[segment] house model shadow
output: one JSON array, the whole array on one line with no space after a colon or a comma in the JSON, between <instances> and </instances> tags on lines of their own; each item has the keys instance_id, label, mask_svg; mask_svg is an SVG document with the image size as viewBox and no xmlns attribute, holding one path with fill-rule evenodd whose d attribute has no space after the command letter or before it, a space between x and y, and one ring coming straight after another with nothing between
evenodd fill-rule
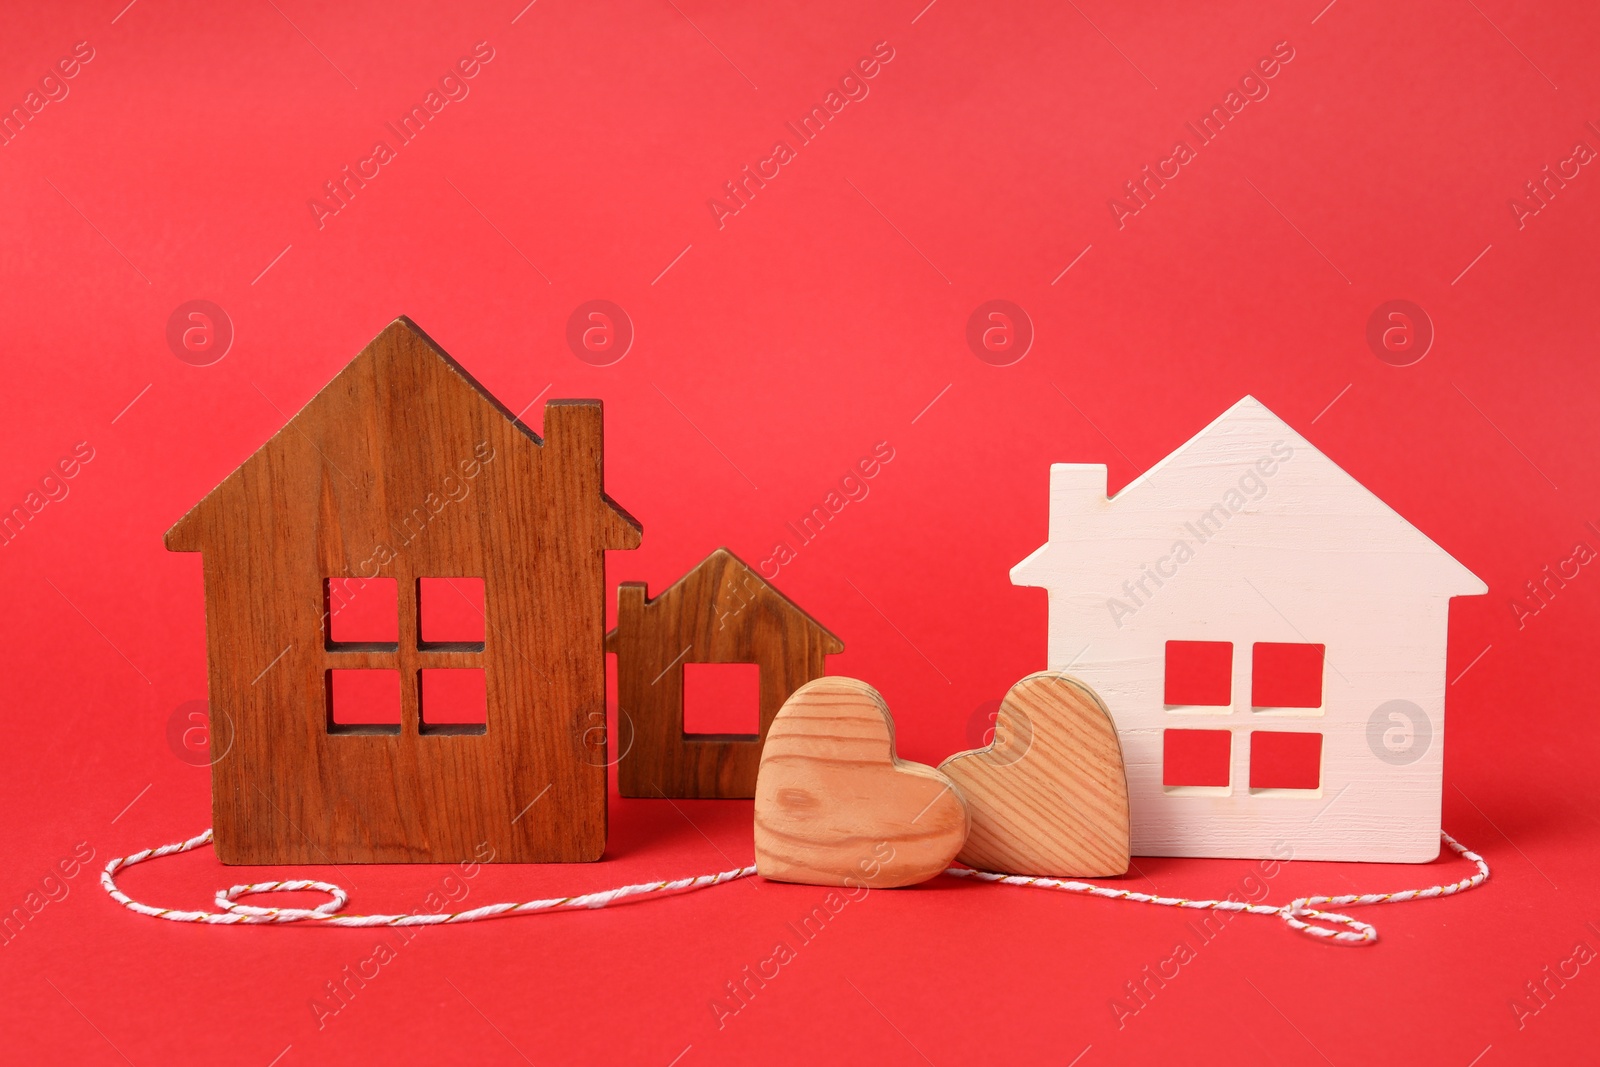
<instances>
[{"instance_id":1,"label":"house model shadow","mask_svg":"<svg viewBox=\"0 0 1600 1067\"><path fill-rule=\"evenodd\" d=\"M619 791L625 797L752 798L766 734L783 703L800 686L825 674L825 656L842 653L844 644L726 548L719 548L657 597L648 599L645 583L629 582L618 585L618 626L606 636L606 649L618 655L619 745L629 745L617 763ZM684 664L753 663L759 666L759 734L749 736L689 735L684 732ZM633 724L630 744L626 720Z\"/></svg>"},{"instance_id":2,"label":"house model shadow","mask_svg":"<svg viewBox=\"0 0 1600 1067\"><path fill-rule=\"evenodd\" d=\"M604 551L638 547L641 527L603 493L602 406L595 400L553 401L545 407L542 441L407 319L388 326L294 417L166 533L168 549L203 553L211 711L232 721L233 747L213 764L214 844L224 863L454 862L486 856L514 862L598 860L606 841ZM428 579L476 579L483 585L479 641L430 641L420 624ZM330 627L333 604L364 597L382 581L398 589L387 639L337 642ZM485 703L480 724L468 726L430 721L429 677L453 678L479 671ZM381 680L399 691L393 722L341 722L334 699L344 676Z\"/></svg>"}]
</instances>

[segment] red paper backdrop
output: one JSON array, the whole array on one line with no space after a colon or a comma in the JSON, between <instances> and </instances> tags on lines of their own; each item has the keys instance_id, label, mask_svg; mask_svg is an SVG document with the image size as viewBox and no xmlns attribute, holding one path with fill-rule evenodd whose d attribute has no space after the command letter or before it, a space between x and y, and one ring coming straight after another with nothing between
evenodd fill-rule
<instances>
[{"instance_id":1,"label":"red paper backdrop","mask_svg":"<svg viewBox=\"0 0 1600 1067\"><path fill-rule=\"evenodd\" d=\"M1599 998L1593 651L1600 586L1574 545L1597 547L1596 295L1599 14L1589 5L1338 0L1255 5L821 4L782 10L693 0L328 5L286 0L228 5L112 0L11 7L0 40L0 105L23 108L0 148L3 507L47 501L0 553L8 742L0 747L0 907L34 909L3 945L3 1057L19 1062L292 1064L336 1062L645 1063L1256 1062L1551 1063L1588 1059ZM1201 926L1196 914L942 880L852 903L804 944L793 929L824 891L748 880L668 903L421 933L169 926L116 909L94 883L105 859L198 832L209 820L209 777L184 740L205 695L200 559L163 551L160 535L398 313L411 316L514 410L547 396L605 399L609 491L644 523L644 548L611 557L610 578L663 586L720 543L757 563L874 448L893 449L869 488L783 566L777 584L847 642L831 669L872 680L894 706L902 754L930 762L972 743L1008 683L1044 664L1046 598L1008 585L1007 569L1044 539L1050 461L1106 461L1117 489L1250 392L1490 583L1453 611L1444 823L1495 866L1487 888L1452 900L1364 910L1383 938L1369 950L1320 946L1263 917ZM751 860L750 803L614 801L608 861L594 866L491 868L464 882L437 867L328 869L366 911L420 908L434 891L482 904L732 868ZM1461 877L1461 860L1424 867L1291 863L1264 882L1251 862L1152 860L1128 884L1188 896L1389 890ZM220 867L207 851L129 873L128 890L163 905L206 907L215 888L277 873ZM618 362L614 346L582 361L567 344L569 316L596 299L625 309L632 343ZM969 316L993 299L1025 309L1009 350L969 347ZM168 338L169 318L194 299L220 306L233 336L220 362L217 335ZM795 957L729 1015L711 1006L783 940ZM383 941L398 947L333 1015L311 1005ZM876 52L820 135L803 143L790 128ZM433 89L444 106L409 143L390 129ZM1233 91L1244 106L1205 144L1193 128ZM369 176L336 206L323 189L347 168ZM737 203L723 189L747 167L768 177ZM1380 304L1412 302L1386 344ZM1550 567L1550 595L1512 606Z\"/></svg>"}]
</instances>

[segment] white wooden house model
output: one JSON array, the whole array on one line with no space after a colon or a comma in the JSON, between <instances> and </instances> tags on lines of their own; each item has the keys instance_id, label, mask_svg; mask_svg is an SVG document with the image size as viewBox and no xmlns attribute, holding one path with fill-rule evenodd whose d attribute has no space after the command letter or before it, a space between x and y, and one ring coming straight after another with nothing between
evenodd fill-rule
<instances>
[{"instance_id":1,"label":"white wooden house model","mask_svg":"<svg viewBox=\"0 0 1600 1067\"><path fill-rule=\"evenodd\" d=\"M1051 467L1048 542L1012 569L1012 582L1049 592L1048 664L1093 686L1115 718L1126 766L1135 855L1425 862L1439 854L1448 614L1451 597L1486 593L1485 584L1252 397L1245 398L1110 500L1105 465L1056 464Z\"/></svg>"}]
</instances>

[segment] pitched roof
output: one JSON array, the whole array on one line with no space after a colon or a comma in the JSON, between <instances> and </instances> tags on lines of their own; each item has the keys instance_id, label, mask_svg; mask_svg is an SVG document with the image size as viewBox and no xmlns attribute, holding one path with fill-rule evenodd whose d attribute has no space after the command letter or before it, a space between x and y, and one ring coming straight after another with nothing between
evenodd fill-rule
<instances>
[{"instance_id":1,"label":"pitched roof","mask_svg":"<svg viewBox=\"0 0 1600 1067\"><path fill-rule=\"evenodd\" d=\"M1338 513L1361 515L1371 528L1401 544L1408 557L1425 561L1414 577L1448 589L1451 595L1477 595L1488 591L1484 582L1257 400L1247 394L1182 445L1107 500L1104 465L1055 465L1052 476L1086 487L1086 475L1097 472L1099 492L1092 495L1098 510L1134 515L1145 509L1159 515L1181 507L1184 520L1211 506L1222 489L1194 474L1200 470L1247 471L1277 443L1292 448L1294 459L1279 470L1293 470L1296 489L1316 486L1338 495ZM1077 562L1091 568L1097 561L1073 559L1078 550L1072 530L1079 502L1088 516L1090 497L1052 493L1052 507L1069 509L1060 528L1064 530L1012 568L1011 577L1017 585L1039 585L1045 574ZM1261 509L1306 519L1294 527L1297 546L1308 551L1318 547L1361 550L1361 544L1336 544L1341 533L1326 508L1301 491L1270 493L1277 480L1270 481Z\"/></svg>"},{"instance_id":2,"label":"pitched roof","mask_svg":"<svg viewBox=\"0 0 1600 1067\"><path fill-rule=\"evenodd\" d=\"M544 441L406 316L395 319L275 433L213 488L167 531L164 541L170 550L197 550L202 547L196 540L203 516L226 500L230 486L239 481L244 470L262 462L286 441L297 438L314 439L306 430L322 421L335 399L348 386L363 378L386 378L404 362L432 387L444 391L468 391L475 401L489 406L525 436L530 447L541 447ZM637 545L640 529L638 522L604 493L602 499L607 508L607 530L610 537Z\"/></svg>"},{"instance_id":3,"label":"pitched roof","mask_svg":"<svg viewBox=\"0 0 1600 1067\"><path fill-rule=\"evenodd\" d=\"M842 641L763 577L757 569L751 567L726 547L719 547L665 589L647 601L647 605L652 605L672 595L689 580L708 568L721 568L734 563L758 583L761 589L773 596L826 639L825 654L832 655L843 653L844 647ZM607 635L608 648L616 632L614 628Z\"/></svg>"}]
</instances>

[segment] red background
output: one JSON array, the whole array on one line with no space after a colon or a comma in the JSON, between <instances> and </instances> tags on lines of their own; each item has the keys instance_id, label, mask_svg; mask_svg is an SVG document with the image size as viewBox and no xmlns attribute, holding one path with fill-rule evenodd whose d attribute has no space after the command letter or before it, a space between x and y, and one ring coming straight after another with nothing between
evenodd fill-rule
<instances>
[{"instance_id":1,"label":"red background","mask_svg":"<svg viewBox=\"0 0 1600 1067\"><path fill-rule=\"evenodd\" d=\"M7 740L0 748L0 906L19 907L80 841L95 859L0 949L2 1056L19 1062L270 1063L461 1061L498 1063L1043 1062L1542 1063L1590 1058L1600 978L1566 960L1600 945L1594 830L1597 578L1581 572L1520 626L1511 598L1596 534L1597 177L1586 166L1521 226L1508 201L1581 140L1600 148L1600 15L1587 5L1343 0L1248 5L820 4L780 12L699 0L324 5L284 0L230 6L115 1L11 7L0 42L0 104L14 105L80 40L95 56L0 154L3 507L19 503L80 440L95 456L0 554ZM165 553L160 534L399 313L413 318L515 411L539 395L605 399L609 492L644 523L644 548L610 558L610 578L664 586L719 543L755 562L881 440L896 456L776 583L847 642L831 670L871 680L895 709L902 755L931 762L961 747L1010 682L1044 665L1046 598L1008 585L1007 569L1044 539L1050 461L1105 461L1118 488L1250 392L1489 582L1453 610L1444 824L1495 866L1487 887L1452 900L1364 910L1383 938L1365 950L1316 945L1269 918L1235 919L1121 1024L1112 1002L1193 934L1188 913L944 880L852 904L720 1029L711 1003L824 896L820 889L745 881L667 903L424 932L320 1028L309 1003L383 935L356 930L163 925L114 908L94 882L105 859L193 834L208 823L208 773L177 758L167 726L205 687L199 557ZM609 858L596 866L490 868L471 881L471 903L518 899L739 867L752 857L749 802L613 801ZM895 52L857 101L720 229L706 203L882 40ZM495 56L412 144L320 229L306 203L482 40ZM1107 203L1282 40L1295 50L1269 87L1120 230ZM1288 864L1266 895L1396 889L1462 877L1466 863L1427 867ZM129 892L166 906L208 907L213 889L276 872L221 868L208 851L128 873ZM1024 307L1037 335L1025 359L1004 368L980 361L965 343L967 316L990 298ZM224 307L237 335L225 359L203 368L176 359L164 336L173 309L199 297ZM567 316L592 298L621 304L637 332L626 358L597 369L567 348ZM443 868L318 870L353 889L355 911L410 910L442 882ZM1437 337L1420 363L1395 368L1368 349L1367 317L1391 298L1424 307ZM1238 891L1251 863L1148 859L1128 884L1193 897Z\"/></svg>"}]
</instances>

